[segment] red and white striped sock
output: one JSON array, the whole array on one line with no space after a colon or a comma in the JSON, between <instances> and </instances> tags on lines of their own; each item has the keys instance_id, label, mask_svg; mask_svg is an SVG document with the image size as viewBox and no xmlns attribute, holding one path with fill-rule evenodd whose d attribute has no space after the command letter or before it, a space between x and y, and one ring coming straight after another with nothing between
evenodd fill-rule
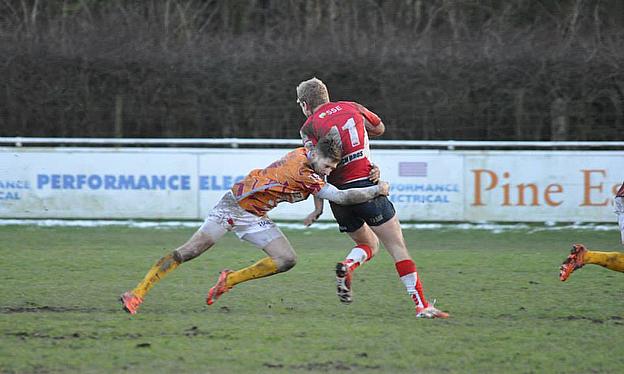
<instances>
[{"instance_id":1,"label":"red and white striped sock","mask_svg":"<svg viewBox=\"0 0 624 374\"><path fill-rule=\"evenodd\" d=\"M429 304L425 298L421 282L418 276L415 264L412 260L403 260L395 263L395 266L401 280L405 286L408 293L412 299L419 308L426 308Z\"/></svg>"},{"instance_id":2,"label":"red and white striped sock","mask_svg":"<svg viewBox=\"0 0 624 374\"><path fill-rule=\"evenodd\" d=\"M372 250L369 246L365 245L358 245L354 247L346 257L344 263L349 267L350 271L354 271L358 267L365 262L369 261L373 256Z\"/></svg>"}]
</instances>

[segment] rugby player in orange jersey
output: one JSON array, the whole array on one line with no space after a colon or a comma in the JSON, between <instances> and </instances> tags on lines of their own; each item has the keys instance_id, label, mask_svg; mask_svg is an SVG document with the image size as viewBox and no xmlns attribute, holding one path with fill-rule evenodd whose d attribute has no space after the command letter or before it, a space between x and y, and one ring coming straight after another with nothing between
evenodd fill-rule
<instances>
[{"instance_id":1,"label":"rugby player in orange jersey","mask_svg":"<svg viewBox=\"0 0 624 374\"><path fill-rule=\"evenodd\" d=\"M564 261L560 267L560 281L566 281L571 273L587 264L596 264L618 272L624 272L624 253L620 252L609 252L589 250L582 244L574 244L569 256ZM621 234L621 242L624 246L624 182L620 187L615 196L614 201L615 212L618 217L618 223Z\"/></svg>"},{"instance_id":2,"label":"rugby player in orange jersey","mask_svg":"<svg viewBox=\"0 0 624 374\"><path fill-rule=\"evenodd\" d=\"M350 204L367 201L379 195L388 195L389 185L385 182L362 189L340 190L324 181L324 177L334 169L340 160L341 152L338 140L335 136L324 137L313 149L297 148L264 169L253 170L240 182L235 184L210 211L201 227L185 244L163 257L152 267L144 278L133 290L123 293L120 298L124 310L135 315L148 291L167 274L183 263L199 256L211 247L228 231L232 231L240 238L262 249L268 256L250 266L237 271L225 270L221 272L216 285L209 290L206 301L209 306L224 293L239 283L276 274L290 269L296 264L296 254L287 239L266 213L282 202L294 203L305 200L311 194L341 204Z\"/></svg>"},{"instance_id":3,"label":"rugby player in orange jersey","mask_svg":"<svg viewBox=\"0 0 624 374\"><path fill-rule=\"evenodd\" d=\"M354 270L363 263L370 260L378 251L380 240L393 258L396 270L409 295L415 304L416 318L448 318L448 314L437 309L426 300L416 266L407 249L399 222L392 204L384 195L367 202L356 204L339 204L329 201L332 211L341 232L347 232L356 245L351 250L344 260L336 265L337 296L341 302L348 303L352 302L352 278ZM341 140L342 158L336 169L328 176L328 182L341 189L360 188L368 188L374 184L378 178L378 171L371 165L368 135L375 136L382 135L385 130L384 124L377 115L358 103L352 102L331 102L325 84L316 78L301 82L297 87L297 102L307 119L301 128L300 133L305 147L313 147L323 137L330 132L338 132ZM323 212L322 195L315 197L315 209L303 222L308 225L312 224Z\"/></svg>"}]
</instances>

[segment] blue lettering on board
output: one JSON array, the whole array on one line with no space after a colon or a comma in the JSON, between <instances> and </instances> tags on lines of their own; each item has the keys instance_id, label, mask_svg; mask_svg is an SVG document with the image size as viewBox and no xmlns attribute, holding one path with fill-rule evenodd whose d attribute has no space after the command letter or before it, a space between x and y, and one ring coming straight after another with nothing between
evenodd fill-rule
<instances>
[{"instance_id":1,"label":"blue lettering on board","mask_svg":"<svg viewBox=\"0 0 624 374\"><path fill-rule=\"evenodd\" d=\"M391 184L391 192L389 197L392 202L403 204L447 204L451 202L449 196L451 194L456 194L460 192L459 184L447 183L434 183L432 184Z\"/></svg>"},{"instance_id":2,"label":"blue lettering on board","mask_svg":"<svg viewBox=\"0 0 624 374\"><path fill-rule=\"evenodd\" d=\"M394 203L410 203L433 204L445 204L450 202L448 195L442 194L390 194L390 200Z\"/></svg>"},{"instance_id":3,"label":"blue lettering on board","mask_svg":"<svg viewBox=\"0 0 624 374\"><path fill-rule=\"evenodd\" d=\"M0 201L10 201L21 200L22 196L21 191L30 189L30 185L29 181L23 180L0 180Z\"/></svg>"},{"instance_id":4,"label":"blue lettering on board","mask_svg":"<svg viewBox=\"0 0 624 374\"><path fill-rule=\"evenodd\" d=\"M233 185L244 179L244 176L222 175L223 176L207 175L199 175L199 190L227 190L231 189Z\"/></svg>"},{"instance_id":5,"label":"blue lettering on board","mask_svg":"<svg viewBox=\"0 0 624 374\"><path fill-rule=\"evenodd\" d=\"M29 181L23 180L0 180L0 190L5 190L12 189L10 190L21 189L30 189L30 185Z\"/></svg>"},{"instance_id":6,"label":"blue lettering on board","mask_svg":"<svg viewBox=\"0 0 624 374\"><path fill-rule=\"evenodd\" d=\"M459 186L456 184L391 184L391 191L406 192L459 192Z\"/></svg>"},{"instance_id":7,"label":"blue lettering on board","mask_svg":"<svg viewBox=\"0 0 624 374\"><path fill-rule=\"evenodd\" d=\"M122 175L76 174L38 174L36 180L37 189L79 190L175 190L191 190L191 175Z\"/></svg>"},{"instance_id":8,"label":"blue lettering on board","mask_svg":"<svg viewBox=\"0 0 624 374\"><path fill-rule=\"evenodd\" d=\"M21 198L19 192L15 191L0 191L0 201L5 200L20 200Z\"/></svg>"},{"instance_id":9,"label":"blue lettering on board","mask_svg":"<svg viewBox=\"0 0 624 374\"><path fill-rule=\"evenodd\" d=\"M116 175L106 174L102 175L98 174L38 174L36 178L36 189L42 189L65 190L171 190L175 191L180 190L191 190L192 180L190 175ZM198 186L200 190L230 190L234 184L244 179L243 175L200 175L198 182Z\"/></svg>"}]
</instances>

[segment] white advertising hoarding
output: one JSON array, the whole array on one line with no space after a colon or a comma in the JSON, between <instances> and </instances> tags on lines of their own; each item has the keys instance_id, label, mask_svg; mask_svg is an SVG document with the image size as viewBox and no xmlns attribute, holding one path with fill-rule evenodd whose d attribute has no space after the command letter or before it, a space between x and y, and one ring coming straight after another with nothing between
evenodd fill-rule
<instances>
[{"instance_id":1,"label":"white advertising hoarding","mask_svg":"<svg viewBox=\"0 0 624 374\"><path fill-rule=\"evenodd\" d=\"M252 149L72 148L0 148L0 218L73 218L202 219L217 200L250 170L264 167L283 156L289 149ZM401 219L407 221L569 221L606 222L614 220L610 205L614 190L624 179L624 152L612 151L597 152L577 151L446 151L424 150L372 150L373 162L381 167L383 179L391 183L391 199ZM270 213L271 218L285 220L301 220L314 209L312 199L296 204L283 203ZM322 219L332 220L331 212L327 204Z\"/></svg>"},{"instance_id":2,"label":"white advertising hoarding","mask_svg":"<svg viewBox=\"0 0 624 374\"><path fill-rule=\"evenodd\" d=\"M463 157L459 154L442 151L418 151L402 150L398 151L382 150L372 151L373 162L381 167L382 179L389 181L391 185L391 193L389 197L393 203L401 220L430 221L461 221L463 216L464 186L463 171Z\"/></svg>"},{"instance_id":3,"label":"white advertising hoarding","mask_svg":"<svg viewBox=\"0 0 624 374\"><path fill-rule=\"evenodd\" d=\"M487 152L464 152L464 174L466 190L464 205L466 220L511 221L614 221L612 205L613 197L624 179L624 152L574 151L489 151Z\"/></svg>"},{"instance_id":4,"label":"white advertising hoarding","mask_svg":"<svg viewBox=\"0 0 624 374\"><path fill-rule=\"evenodd\" d=\"M100 150L84 149L62 150L27 150L0 151L0 216L22 218L139 218L154 219L165 218L196 218L198 214L197 194L193 179L196 169L196 155L179 152L167 152L131 150Z\"/></svg>"}]
</instances>

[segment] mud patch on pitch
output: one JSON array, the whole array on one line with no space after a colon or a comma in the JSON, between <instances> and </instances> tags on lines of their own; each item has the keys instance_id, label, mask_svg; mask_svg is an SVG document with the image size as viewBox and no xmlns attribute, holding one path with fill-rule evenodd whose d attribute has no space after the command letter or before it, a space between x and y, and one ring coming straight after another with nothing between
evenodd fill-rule
<instances>
[{"instance_id":1,"label":"mud patch on pitch","mask_svg":"<svg viewBox=\"0 0 624 374\"><path fill-rule=\"evenodd\" d=\"M31 339L48 339L57 340L74 339L87 338L96 339L99 337L92 335L87 335L83 333L75 332L70 334L62 335L49 335L45 333L36 331L29 332L19 331L21 332L8 333L4 336L11 336L16 337L22 340Z\"/></svg>"},{"instance_id":2,"label":"mud patch on pitch","mask_svg":"<svg viewBox=\"0 0 624 374\"><path fill-rule=\"evenodd\" d=\"M284 368L284 365L279 363L263 363L263 366L267 368L277 369Z\"/></svg>"},{"instance_id":3,"label":"mud patch on pitch","mask_svg":"<svg viewBox=\"0 0 624 374\"><path fill-rule=\"evenodd\" d=\"M336 371L347 371L370 370L380 369L382 367L378 365L367 365L351 364L340 361L329 361L325 362L314 362L297 365L291 365L285 366L284 364L276 363L265 363L262 365L266 368L277 369L282 369L286 367L290 369L296 370L319 371L327 372Z\"/></svg>"},{"instance_id":4,"label":"mud patch on pitch","mask_svg":"<svg viewBox=\"0 0 624 374\"><path fill-rule=\"evenodd\" d=\"M37 374L45 374L58 372L41 365L38 364L28 368L28 373ZM12 373L10 374L19 373L23 371L19 371L10 369L0 368L0 374L7 374Z\"/></svg>"},{"instance_id":5,"label":"mud patch on pitch","mask_svg":"<svg viewBox=\"0 0 624 374\"><path fill-rule=\"evenodd\" d=\"M238 338L229 334L215 334L214 332L202 330L197 326L193 326L183 331L183 335L190 337L197 337L202 336L211 339L233 340L237 340Z\"/></svg>"},{"instance_id":6,"label":"mud patch on pitch","mask_svg":"<svg viewBox=\"0 0 624 374\"><path fill-rule=\"evenodd\" d=\"M94 308L76 307L45 306L32 306L28 306L16 307L0 307L0 314L32 313L66 313L75 312L90 313L97 312L100 311Z\"/></svg>"},{"instance_id":7,"label":"mud patch on pitch","mask_svg":"<svg viewBox=\"0 0 624 374\"><path fill-rule=\"evenodd\" d=\"M587 317L585 316L580 316L570 315L566 317L562 317L558 318L558 319L570 321L577 320L584 320L597 324L602 324L606 322L612 322L613 324L622 325L624 324L624 320L622 317L618 316L613 316L607 317L603 319Z\"/></svg>"}]
</instances>

